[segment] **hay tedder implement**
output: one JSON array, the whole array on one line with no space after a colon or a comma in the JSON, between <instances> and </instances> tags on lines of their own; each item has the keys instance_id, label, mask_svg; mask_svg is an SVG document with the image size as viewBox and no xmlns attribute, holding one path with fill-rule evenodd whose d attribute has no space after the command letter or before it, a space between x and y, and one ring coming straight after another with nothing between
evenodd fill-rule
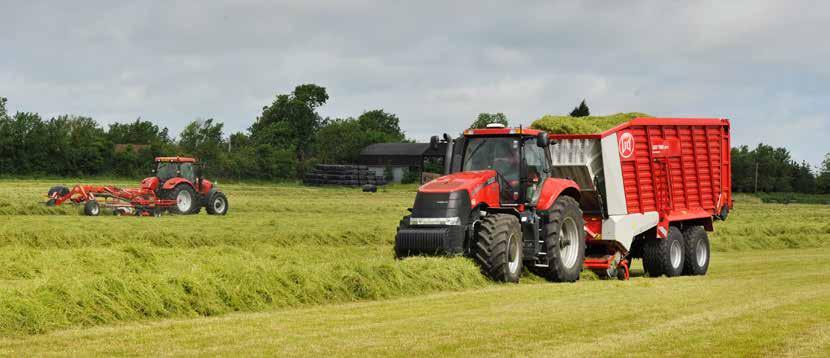
<instances>
[{"instance_id":1,"label":"hay tedder implement","mask_svg":"<svg viewBox=\"0 0 830 358\"><path fill-rule=\"evenodd\" d=\"M156 157L155 176L149 177L141 181L139 188L130 188L124 189L112 186L76 185L71 189L64 186L54 186L48 192L46 206L57 206L68 202L75 205L83 205L84 214L90 216L98 216L103 208L111 210L114 215L159 216L166 211L177 214L198 214L203 206L210 215L223 215L228 212L228 198L209 181L202 178L201 167L194 158L178 157Z\"/></svg>"}]
</instances>

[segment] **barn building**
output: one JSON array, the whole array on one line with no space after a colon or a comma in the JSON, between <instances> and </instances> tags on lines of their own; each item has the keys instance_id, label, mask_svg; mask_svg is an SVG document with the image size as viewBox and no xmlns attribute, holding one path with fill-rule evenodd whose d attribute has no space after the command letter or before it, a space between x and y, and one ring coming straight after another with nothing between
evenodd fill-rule
<instances>
[{"instance_id":1,"label":"barn building","mask_svg":"<svg viewBox=\"0 0 830 358\"><path fill-rule=\"evenodd\" d=\"M446 143L439 143L438 149L432 149L428 143L378 143L367 146L360 152L360 164L365 165L377 175L385 175L386 169L390 171L392 178L391 182L400 183L408 173L415 173L419 178L423 172L438 171L443 165L443 159L446 149Z\"/></svg>"}]
</instances>

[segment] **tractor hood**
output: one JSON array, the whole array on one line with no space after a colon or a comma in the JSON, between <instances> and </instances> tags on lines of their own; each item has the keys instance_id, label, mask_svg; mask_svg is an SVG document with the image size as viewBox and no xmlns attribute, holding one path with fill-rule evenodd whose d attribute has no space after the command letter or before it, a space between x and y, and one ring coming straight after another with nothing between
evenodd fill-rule
<instances>
[{"instance_id":1,"label":"tractor hood","mask_svg":"<svg viewBox=\"0 0 830 358\"><path fill-rule=\"evenodd\" d=\"M478 190L488 182L492 183L497 173L493 170L483 170L481 171L471 171L455 173L440 177L429 182L423 185L419 188L419 192L430 193L444 193L453 192L461 190L466 190L471 197L475 196L474 192Z\"/></svg>"}]
</instances>

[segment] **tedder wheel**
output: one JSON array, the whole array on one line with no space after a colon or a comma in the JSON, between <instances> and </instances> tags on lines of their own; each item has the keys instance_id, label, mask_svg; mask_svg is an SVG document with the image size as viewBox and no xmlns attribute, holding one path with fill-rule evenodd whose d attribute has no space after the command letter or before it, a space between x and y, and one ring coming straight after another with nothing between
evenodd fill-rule
<instances>
[{"instance_id":1,"label":"tedder wheel","mask_svg":"<svg viewBox=\"0 0 830 358\"><path fill-rule=\"evenodd\" d=\"M480 267L483 274L496 281L507 282L518 282L522 271L522 251L523 247L521 227L518 218L509 214L489 214L482 219L477 234L477 238L473 257Z\"/></svg>"},{"instance_id":2,"label":"tedder wheel","mask_svg":"<svg viewBox=\"0 0 830 358\"><path fill-rule=\"evenodd\" d=\"M172 190L169 193L168 199L177 201L175 202L177 203L169 208L170 211L175 214L193 214L197 208L199 208L196 191L192 187L186 184L179 184Z\"/></svg>"},{"instance_id":3,"label":"tedder wheel","mask_svg":"<svg viewBox=\"0 0 830 358\"><path fill-rule=\"evenodd\" d=\"M679 228L672 226L669 230L667 239L660 239L656 237L648 239L644 244L643 251L643 265L646 272L652 277L657 277L663 275L670 277L681 275L684 267L685 246L682 232Z\"/></svg>"},{"instance_id":4,"label":"tedder wheel","mask_svg":"<svg viewBox=\"0 0 830 358\"><path fill-rule=\"evenodd\" d=\"M683 275L705 275L708 270L710 255L710 247L707 233L702 226L693 226L685 229L683 233L685 238L685 257L683 271Z\"/></svg>"},{"instance_id":5,"label":"tedder wheel","mask_svg":"<svg viewBox=\"0 0 830 358\"><path fill-rule=\"evenodd\" d=\"M225 215L227 212L229 207L227 197L221 192L214 192L209 199L206 209L207 213L211 215Z\"/></svg>"},{"instance_id":6,"label":"tedder wheel","mask_svg":"<svg viewBox=\"0 0 830 358\"><path fill-rule=\"evenodd\" d=\"M541 266L529 266L530 271L551 281L558 282L573 282L579 279L583 264L585 251L584 230L584 223L582 213L578 203L573 197L563 196L557 199L551 209L550 215L546 225L546 236L543 245L546 255L540 259Z\"/></svg>"},{"instance_id":7,"label":"tedder wheel","mask_svg":"<svg viewBox=\"0 0 830 358\"><path fill-rule=\"evenodd\" d=\"M100 213L100 207L97 201L93 200L88 200L84 205L84 214L88 216L98 216Z\"/></svg>"}]
</instances>

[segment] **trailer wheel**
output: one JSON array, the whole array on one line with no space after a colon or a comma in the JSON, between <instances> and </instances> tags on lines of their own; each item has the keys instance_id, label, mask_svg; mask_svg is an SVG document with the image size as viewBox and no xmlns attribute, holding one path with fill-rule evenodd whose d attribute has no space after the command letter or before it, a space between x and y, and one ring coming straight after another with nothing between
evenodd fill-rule
<instances>
[{"instance_id":1,"label":"trailer wheel","mask_svg":"<svg viewBox=\"0 0 830 358\"><path fill-rule=\"evenodd\" d=\"M170 207L169 211L175 214L193 214L196 208L199 208L197 195L194 189L190 186L186 184L180 184L170 191L169 190L167 199L176 201L176 204Z\"/></svg>"},{"instance_id":2,"label":"trailer wheel","mask_svg":"<svg viewBox=\"0 0 830 358\"><path fill-rule=\"evenodd\" d=\"M227 197L221 192L216 192L211 195L208 201L206 208L207 213L211 215L225 215L227 212L229 207Z\"/></svg>"},{"instance_id":3,"label":"trailer wheel","mask_svg":"<svg viewBox=\"0 0 830 358\"><path fill-rule=\"evenodd\" d=\"M685 246L682 232L679 228L672 226L669 230L668 235L666 239L650 238L645 241L643 247L643 265L646 272L652 277L657 277L663 275L670 277L678 276L682 274L684 265L685 253Z\"/></svg>"},{"instance_id":4,"label":"trailer wheel","mask_svg":"<svg viewBox=\"0 0 830 358\"><path fill-rule=\"evenodd\" d=\"M482 219L477 234L477 240L474 250L474 259L479 265L483 274L496 281L505 282L518 282L522 271L523 251L522 232L518 218L509 214L489 214Z\"/></svg>"},{"instance_id":5,"label":"trailer wheel","mask_svg":"<svg viewBox=\"0 0 830 358\"><path fill-rule=\"evenodd\" d=\"M548 267L531 266L530 271L553 282L573 282L578 280L583 267L585 248L584 220L578 203L574 198L567 196L558 197L551 209L550 215L546 225L546 234L543 245L546 255L539 262Z\"/></svg>"},{"instance_id":6,"label":"trailer wheel","mask_svg":"<svg viewBox=\"0 0 830 358\"><path fill-rule=\"evenodd\" d=\"M685 258L683 270L683 275L705 275L708 270L710 255L710 247L707 233L702 226L693 226L688 228L683 232L685 239Z\"/></svg>"},{"instance_id":7,"label":"trailer wheel","mask_svg":"<svg viewBox=\"0 0 830 358\"><path fill-rule=\"evenodd\" d=\"M100 213L100 207L97 201L93 200L88 200L84 205L84 214L88 216L98 216Z\"/></svg>"}]
</instances>

